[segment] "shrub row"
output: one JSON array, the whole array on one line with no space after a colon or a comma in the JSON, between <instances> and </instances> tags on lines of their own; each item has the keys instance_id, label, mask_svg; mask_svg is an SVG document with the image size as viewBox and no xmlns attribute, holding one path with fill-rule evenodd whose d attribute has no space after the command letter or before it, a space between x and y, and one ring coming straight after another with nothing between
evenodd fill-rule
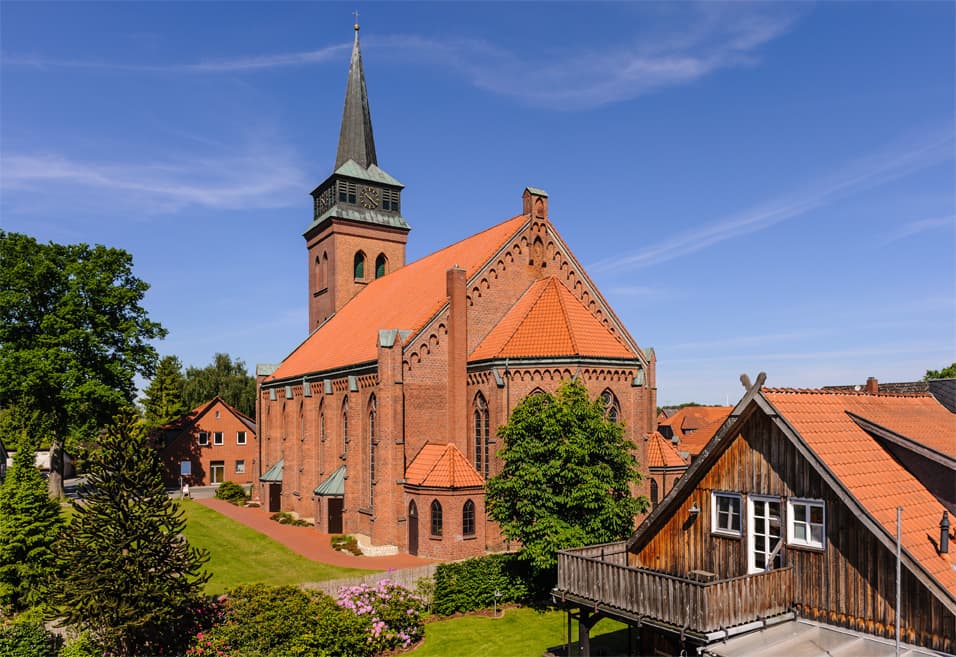
<instances>
[{"instance_id":1,"label":"shrub row","mask_svg":"<svg viewBox=\"0 0 956 657\"><path fill-rule=\"evenodd\" d=\"M500 594L497 599L498 604L527 602L534 598L535 588L531 570L513 554L495 554L452 563L438 564L434 577L434 598L431 607L436 614L445 615L490 607L495 603L495 592Z\"/></svg>"},{"instance_id":2,"label":"shrub row","mask_svg":"<svg viewBox=\"0 0 956 657\"><path fill-rule=\"evenodd\" d=\"M215 655L221 657L330 657L340 655L368 657L408 646L422 637L424 630L420 601L407 590L384 579L372 588L366 585L342 588L336 600L323 592L302 590L292 586L274 587L240 586L221 598L222 616L211 629L197 633L186 655L192 657Z\"/></svg>"},{"instance_id":3,"label":"shrub row","mask_svg":"<svg viewBox=\"0 0 956 657\"><path fill-rule=\"evenodd\" d=\"M270 519L279 523L282 524L297 526L311 526L311 524L304 520L295 518L290 512L277 512L270 516Z\"/></svg>"}]
</instances>

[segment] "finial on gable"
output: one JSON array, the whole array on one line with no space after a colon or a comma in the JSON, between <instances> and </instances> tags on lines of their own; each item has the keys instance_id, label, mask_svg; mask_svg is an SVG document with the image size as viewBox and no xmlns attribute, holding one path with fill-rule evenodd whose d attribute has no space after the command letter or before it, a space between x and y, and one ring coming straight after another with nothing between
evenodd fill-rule
<instances>
[{"instance_id":1,"label":"finial on gable","mask_svg":"<svg viewBox=\"0 0 956 657\"><path fill-rule=\"evenodd\" d=\"M522 195L523 205L523 209L522 213L538 219L547 219L548 215L548 195L546 191L531 187L526 187Z\"/></svg>"}]
</instances>

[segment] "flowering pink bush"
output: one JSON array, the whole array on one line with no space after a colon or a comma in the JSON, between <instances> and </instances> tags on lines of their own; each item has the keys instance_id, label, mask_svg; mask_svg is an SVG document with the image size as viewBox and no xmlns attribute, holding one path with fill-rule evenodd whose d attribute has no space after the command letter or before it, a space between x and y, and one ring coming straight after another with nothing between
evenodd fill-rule
<instances>
[{"instance_id":1,"label":"flowering pink bush","mask_svg":"<svg viewBox=\"0 0 956 657\"><path fill-rule=\"evenodd\" d=\"M408 590L384 578L373 587L365 584L341 588L336 601L340 606L352 611L361 618L366 619L367 640L374 655L398 647L407 647L422 637L424 632L424 624L421 617L423 606L422 601Z\"/></svg>"}]
</instances>

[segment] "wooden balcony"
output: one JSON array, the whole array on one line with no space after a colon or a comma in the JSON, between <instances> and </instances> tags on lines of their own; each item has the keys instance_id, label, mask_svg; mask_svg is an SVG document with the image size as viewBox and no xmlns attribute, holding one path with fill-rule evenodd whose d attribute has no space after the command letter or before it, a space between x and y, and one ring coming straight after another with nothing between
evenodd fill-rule
<instances>
[{"instance_id":1,"label":"wooden balcony","mask_svg":"<svg viewBox=\"0 0 956 657\"><path fill-rule=\"evenodd\" d=\"M699 581L644 569L626 566L626 545L622 542L558 552L558 581L554 597L577 601L625 619L653 621L669 626L678 631L705 635L789 612L793 596L793 566L767 572L712 581Z\"/></svg>"}]
</instances>

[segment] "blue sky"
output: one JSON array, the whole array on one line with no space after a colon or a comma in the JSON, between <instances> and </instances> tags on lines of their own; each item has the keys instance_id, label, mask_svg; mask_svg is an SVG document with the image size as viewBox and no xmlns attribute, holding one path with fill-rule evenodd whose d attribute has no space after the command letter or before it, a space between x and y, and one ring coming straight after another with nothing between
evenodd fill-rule
<instances>
[{"instance_id":1,"label":"blue sky","mask_svg":"<svg viewBox=\"0 0 956 657\"><path fill-rule=\"evenodd\" d=\"M402 211L411 225L409 261L517 214L525 185L549 190L551 218L639 344L658 353L658 403L733 403L740 395L739 373L768 372L768 385L805 387L862 382L870 375L885 381L912 380L956 360L956 165L954 161L954 4L948 2L783 4L359 3L362 46L380 166L406 184ZM47 241L103 243L132 252L137 275L151 284L146 307L170 331L158 350L202 367L220 350L248 363L278 362L307 335L306 251L301 234L311 219L310 191L332 171L356 7L338 3L1 3L0 8L0 226Z\"/></svg>"}]
</instances>

